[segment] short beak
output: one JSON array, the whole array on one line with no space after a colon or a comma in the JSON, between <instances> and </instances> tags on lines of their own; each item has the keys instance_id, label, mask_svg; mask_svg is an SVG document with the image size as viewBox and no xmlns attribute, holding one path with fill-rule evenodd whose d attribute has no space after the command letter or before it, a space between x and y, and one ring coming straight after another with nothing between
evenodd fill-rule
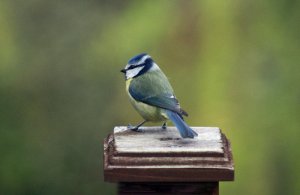
<instances>
[{"instance_id":1,"label":"short beak","mask_svg":"<svg viewBox=\"0 0 300 195\"><path fill-rule=\"evenodd\" d=\"M122 73L126 73L126 69L122 69L121 71Z\"/></svg>"}]
</instances>

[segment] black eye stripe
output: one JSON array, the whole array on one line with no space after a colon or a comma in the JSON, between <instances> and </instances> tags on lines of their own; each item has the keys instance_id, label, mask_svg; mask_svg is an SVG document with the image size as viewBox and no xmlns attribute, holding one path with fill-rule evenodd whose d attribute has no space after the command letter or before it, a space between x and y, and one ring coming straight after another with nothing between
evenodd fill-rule
<instances>
[{"instance_id":1,"label":"black eye stripe","mask_svg":"<svg viewBox=\"0 0 300 195\"><path fill-rule=\"evenodd\" d=\"M131 65L131 66L127 68L127 70L134 69L135 68L144 66L144 64L139 64L141 65Z\"/></svg>"}]
</instances>

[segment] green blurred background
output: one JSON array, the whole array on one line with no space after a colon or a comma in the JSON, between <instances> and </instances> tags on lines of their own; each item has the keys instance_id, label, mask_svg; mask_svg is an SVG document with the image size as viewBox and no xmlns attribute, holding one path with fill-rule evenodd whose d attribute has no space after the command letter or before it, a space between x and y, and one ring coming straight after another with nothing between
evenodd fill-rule
<instances>
[{"instance_id":1,"label":"green blurred background","mask_svg":"<svg viewBox=\"0 0 300 195\"><path fill-rule=\"evenodd\" d=\"M124 77L119 71L133 55L143 52L149 53L169 77L183 108L189 112L190 116L186 121L192 126L219 126L231 141L234 155L236 176L234 182L223 182L220 187L221 194L258 194L269 195L295 194L299 193L300 177L299 133L300 121L300 92L299 88L300 76L300 2L295 0L235 1L165 1L74 1L2 0L0 4L0 140L0 194L116 194L116 185L103 183L102 156L102 143L104 138L117 125L133 124L142 120L131 106L125 93Z\"/></svg>"}]
</instances>

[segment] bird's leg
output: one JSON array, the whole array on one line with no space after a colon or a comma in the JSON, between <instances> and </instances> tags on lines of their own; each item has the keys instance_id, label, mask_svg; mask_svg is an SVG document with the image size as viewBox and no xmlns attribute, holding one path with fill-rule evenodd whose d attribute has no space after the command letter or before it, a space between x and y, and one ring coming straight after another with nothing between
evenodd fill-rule
<instances>
[{"instance_id":1,"label":"bird's leg","mask_svg":"<svg viewBox=\"0 0 300 195\"><path fill-rule=\"evenodd\" d=\"M129 123L128 128L128 129L134 131L138 132L142 132L143 131L138 128L141 126L146 122L148 122L146 120L142 122L135 126L130 125Z\"/></svg>"},{"instance_id":2,"label":"bird's leg","mask_svg":"<svg viewBox=\"0 0 300 195\"><path fill-rule=\"evenodd\" d=\"M164 122L162 126L162 129L165 129L163 130L167 129L167 124L166 123L168 122Z\"/></svg>"}]
</instances>

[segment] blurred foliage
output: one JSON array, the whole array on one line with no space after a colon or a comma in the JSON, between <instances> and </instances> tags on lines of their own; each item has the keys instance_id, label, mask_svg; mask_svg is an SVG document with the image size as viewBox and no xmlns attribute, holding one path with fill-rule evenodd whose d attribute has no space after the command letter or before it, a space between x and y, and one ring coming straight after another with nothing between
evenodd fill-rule
<instances>
[{"instance_id":1,"label":"blurred foliage","mask_svg":"<svg viewBox=\"0 0 300 195\"><path fill-rule=\"evenodd\" d=\"M115 186L102 181L102 139L117 125L139 122L141 118L132 108L125 93L123 76L119 71L133 55L147 51L156 61L168 76L182 105L191 115L187 120L191 126L219 126L232 142L236 171L235 182L221 183L221 194L296 194L300 192L299 145L300 109L299 105L300 61L300 22L299 1L288 0L242 1L148 1L95 1L57 1L20 0L0 1L0 152L0 194L115 194Z\"/></svg>"}]
</instances>

